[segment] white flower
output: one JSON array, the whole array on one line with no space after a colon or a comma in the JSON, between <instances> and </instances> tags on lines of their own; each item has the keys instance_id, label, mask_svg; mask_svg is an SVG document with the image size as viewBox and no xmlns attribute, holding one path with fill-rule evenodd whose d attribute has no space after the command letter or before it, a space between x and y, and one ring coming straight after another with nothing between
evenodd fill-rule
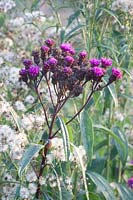
<instances>
[{"instance_id":1,"label":"white flower","mask_svg":"<svg viewBox=\"0 0 133 200\"><path fill-rule=\"evenodd\" d=\"M21 187L20 192L20 197L24 199L25 199L29 198L30 194L28 189L24 187Z\"/></svg>"},{"instance_id":2,"label":"white flower","mask_svg":"<svg viewBox=\"0 0 133 200\"><path fill-rule=\"evenodd\" d=\"M23 103L23 102L18 100L18 101L15 102L15 106L16 110L21 111L25 111L26 109Z\"/></svg>"},{"instance_id":3,"label":"white flower","mask_svg":"<svg viewBox=\"0 0 133 200\"><path fill-rule=\"evenodd\" d=\"M30 183L28 188L29 188L30 195L31 194L35 194L37 189L37 188L36 184L32 183Z\"/></svg>"},{"instance_id":4,"label":"white flower","mask_svg":"<svg viewBox=\"0 0 133 200\"><path fill-rule=\"evenodd\" d=\"M57 160L64 161L66 160L65 155L64 149L63 140L62 138L53 138L51 142L52 142L52 149L53 147L52 153Z\"/></svg>"},{"instance_id":5,"label":"white flower","mask_svg":"<svg viewBox=\"0 0 133 200\"><path fill-rule=\"evenodd\" d=\"M16 6L15 1L11 0L1 0L0 3L0 10L4 10L2 11L7 12L9 10L10 10Z\"/></svg>"},{"instance_id":6,"label":"white flower","mask_svg":"<svg viewBox=\"0 0 133 200\"><path fill-rule=\"evenodd\" d=\"M28 95L25 99L25 103L29 103L30 104L34 103L35 99L32 95Z\"/></svg>"},{"instance_id":7,"label":"white flower","mask_svg":"<svg viewBox=\"0 0 133 200\"><path fill-rule=\"evenodd\" d=\"M46 183L46 178L45 178L41 176L40 175L39 181L40 185L45 185Z\"/></svg>"},{"instance_id":8,"label":"white flower","mask_svg":"<svg viewBox=\"0 0 133 200\"><path fill-rule=\"evenodd\" d=\"M37 179L37 177L34 171L28 171L26 175L26 180L29 182L35 182Z\"/></svg>"}]
</instances>

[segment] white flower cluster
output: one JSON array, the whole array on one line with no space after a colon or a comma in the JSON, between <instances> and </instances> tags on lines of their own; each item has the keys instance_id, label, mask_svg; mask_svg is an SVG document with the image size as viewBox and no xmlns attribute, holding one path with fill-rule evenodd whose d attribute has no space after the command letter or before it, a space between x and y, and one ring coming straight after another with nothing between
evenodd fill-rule
<instances>
[{"instance_id":1,"label":"white flower cluster","mask_svg":"<svg viewBox=\"0 0 133 200\"><path fill-rule=\"evenodd\" d=\"M7 12L9 10L10 10L16 6L15 1L11 0L0 0L0 11Z\"/></svg>"},{"instance_id":2,"label":"white flower cluster","mask_svg":"<svg viewBox=\"0 0 133 200\"><path fill-rule=\"evenodd\" d=\"M16 160L20 160L22 156L25 146L27 142L27 138L25 134L22 132L17 134L16 132L7 125L1 125L0 128L0 152L5 152L9 150L10 155L11 159Z\"/></svg>"},{"instance_id":3,"label":"white flower cluster","mask_svg":"<svg viewBox=\"0 0 133 200\"><path fill-rule=\"evenodd\" d=\"M111 9L115 11L118 10L123 10L121 11L132 13L133 9L133 0L115 0L112 4L112 5Z\"/></svg>"},{"instance_id":4,"label":"white flower cluster","mask_svg":"<svg viewBox=\"0 0 133 200\"><path fill-rule=\"evenodd\" d=\"M29 182L27 187L23 186L21 186L20 190L20 194L19 194L21 199L25 199L32 200L35 193L36 193L37 187L36 183L34 183L37 179L36 175L35 175L34 171L28 171L26 176L26 180ZM3 200L9 200L14 199L14 196L17 189L17 184L15 183L16 181L10 174L6 173L3 178L3 182L4 181L10 182L10 184L6 184L6 185L2 187L2 190L3 194L1 198Z\"/></svg>"},{"instance_id":5,"label":"white flower cluster","mask_svg":"<svg viewBox=\"0 0 133 200\"><path fill-rule=\"evenodd\" d=\"M3 181L11 182L13 183L10 183L10 185L7 184L2 187L1 190L2 188L2 194L3 192L1 199L2 200L7 200L14 199L15 192L17 188L17 185L14 183L12 182L15 182L15 181L11 175L7 173L6 172L3 178Z\"/></svg>"},{"instance_id":6,"label":"white flower cluster","mask_svg":"<svg viewBox=\"0 0 133 200\"><path fill-rule=\"evenodd\" d=\"M20 82L19 79L19 70L21 70L15 67L3 66L2 68L1 66L0 73L0 81L4 81L5 84L8 88L13 89L19 89L21 88L26 89L27 87L25 83L24 82Z\"/></svg>"},{"instance_id":7,"label":"white flower cluster","mask_svg":"<svg viewBox=\"0 0 133 200\"><path fill-rule=\"evenodd\" d=\"M62 138L53 138L51 141L52 145L52 149L51 153L47 155L47 163L52 163L53 158L54 159L57 159L59 161L66 161L65 153L64 149L63 140ZM84 148L81 144L80 146L76 147L76 151L74 148L72 153L71 151L70 154L70 161L75 163L80 166L80 163L78 154L80 154L80 157L85 165L86 161L87 158L86 153Z\"/></svg>"},{"instance_id":8,"label":"white flower cluster","mask_svg":"<svg viewBox=\"0 0 133 200\"><path fill-rule=\"evenodd\" d=\"M29 131L30 130L33 128L36 128L40 130L44 124L45 120L44 115L40 114L40 115L35 114L37 115L33 114L28 114L30 115L23 115L23 117L21 121L21 124L23 128Z\"/></svg>"}]
</instances>

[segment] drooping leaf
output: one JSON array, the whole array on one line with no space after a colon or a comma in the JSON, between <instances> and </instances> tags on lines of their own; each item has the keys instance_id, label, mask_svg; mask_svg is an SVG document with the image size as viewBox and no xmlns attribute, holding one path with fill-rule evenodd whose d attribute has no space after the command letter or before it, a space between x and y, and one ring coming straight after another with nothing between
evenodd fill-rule
<instances>
[{"instance_id":1,"label":"drooping leaf","mask_svg":"<svg viewBox=\"0 0 133 200\"><path fill-rule=\"evenodd\" d=\"M116 107L118 106L118 102L116 90L114 84L110 84L107 88L109 91L112 97ZM109 81L107 80L109 79L105 78L102 80L106 83Z\"/></svg>"},{"instance_id":2,"label":"drooping leaf","mask_svg":"<svg viewBox=\"0 0 133 200\"><path fill-rule=\"evenodd\" d=\"M88 157L89 162L91 163L93 152L94 136L94 132L93 128L92 121L89 116L87 112L85 110L81 113L80 124L81 136L84 147L86 151L86 153Z\"/></svg>"},{"instance_id":3,"label":"drooping leaf","mask_svg":"<svg viewBox=\"0 0 133 200\"><path fill-rule=\"evenodd\" d=\"M78 149L73 143L70 143L71 145L75 150L77 154L77 158L78 157L81 168L83 179L85 191L86 199L89 200L89 194L87 186L87 183L85 171L86 171L82 158Z\"/></svg>"},{"instance_id":4,"label":"drooping leaf","mask_svg":"<svg viewBox=\"0 0 133 200\"><path fill-rule=\"evenodd\" d=\"M120 127L113 127L113 129L112 129L115 134L120 138L121 142L123 142L123 148L121 147L119 143L115 140L115 144L120 157L123 164L126 162L128 154L128 144L127 139L125 135L119 128Z\"/></svg>"},{"instance_id":5,"label":"drooping leaf","mask_svg":"<svg viewBox=\"0 0 133 200\"><path fill-rule=\"evenodd\" d=\"M109 134L109 135L113 137L111 138L114 138L121 147L122 148L124 149L125 148L125 144L124 146L123 141L121 141L121 139L111 130L101 125L94 125L94 128L101 129L103 131L105 132L103 133Z\"/></svg>"},{"instance_id":6,"label":"drooping leaf","mask_svg":"<svg viewBox=\"0 0 133 200\"><path fill-rule=\"evenodd\" d=\"M64 148L66 159L67 160L68 160L70 155L70 149L69 136L67 128L63 120L64 119L58 118L60 123L61 131L62 129L63 139Z\"/></svg>"},{"instance_id":7,"label":"drooping leaf","mask_svg":"<svg viewBox=\"0 0 133 200\"><path fill-rule=\"evenodd\" d=\"M97 173L90 171L88 171L87 174L89 177L97 187L97 190L103 194L103 195L106 199L107 200L116 200L115 196L114 195L113 191L111 187L105 178L100 175Z\"/></svg>"},{"instance_id":8,"label":"drooping leaf","mask_svg":"<svg viewBox=\"0 0 133 200\"><path fill-rule=\"evenodd\" d=\"M33 143L29 145L29 146L24 153L20 162L19 166L18 175L21 176L23 172L28 165L31 161L35 155L36 154L45 146L43 145L37 144L33 144Z\"/></svg>"},{"instance_id":9,"label":"drooping leaf","mask_svg":"<svg viewBox=\"0 0 133 200\"><path fill-rule=\"evenodd\" d=\"M69 16L68 21L67 27L71 25L75 19L79 17L80 13L80 10L77 10L75 13Z\"/></svg>"},{"instance_id":10,"label":"drooping leaf","mask_svg":"<svg viewBox=\"0 0 133 200\"><path fill-rule=\"evenodd\" d=\"M116 188L120 196L121 200L132 200L133 198L133 192L124 185L123 184L115 183L114 184L114 185Z\"/></svg>"},{"instance_id":11,"label":"drooping leaf","mask_svg":"<svg viewBox=\"0 0 133 200\"><path fill-rule=\"evenodd\" d=\"M105 166L106 162L106 158L102 157L101 159L101 157L97 157L97 158L92 160L91 167L90 165L87 169L91 171L93 170L93 171L101 174Z\"/></svg>"}]
</instances>

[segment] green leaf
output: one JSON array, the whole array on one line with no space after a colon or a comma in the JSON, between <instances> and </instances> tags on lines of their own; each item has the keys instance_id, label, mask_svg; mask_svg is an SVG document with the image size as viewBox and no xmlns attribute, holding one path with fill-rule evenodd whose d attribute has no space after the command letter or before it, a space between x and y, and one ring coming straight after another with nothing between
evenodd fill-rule
<instances>
[{"instance_id":1,"label":"green leaf","mask_svg":"<svg viewBox=\"0 0 133 200\"><path fill-rule=\"evenodd\" d=\"M89 116L87 112L85 110L81 113L80 124L81 136L84 147L86 151L86 153L88 157L89 162L91 163L93 152L94 136L94 132L92 124L92 121Z\"/></svg>"},{"instance_id":2,"label":"green leaf","mask_svg":"<svg viewBox=\"0 0 133 200\"><path fill-rule=\"evenodd\" d=\"M65 35L65 39L66 37L65 42L69 40L73 35L74 34L76 33L77 35L77 31L82 30L80 29L86 25L80 24L79 25L75 27L71 30L70 31L70 32Z\"/></svg>"},{"instance_id":3,"label":"green leaf","mask_svg":"<svg viewBox=\"0 0 133 200\"><path fill-rule=\"evenodd\" d=\"M31 10L35 10L37 8L40 1L41 0L33 0L32 3Z\"/></svg>"},{"instance_id":4,"label":"green leaf","mask_svg":"<svg viewBox=\"0 0 133 200\"><path fill-rule=\"evenodd\" d=\"M19 165L18 175L21 176L23 172L28 165L31 161L32 159L35 155L36 154L45 146L43 145L37 144L33 144L33 143L29 145L29 146L24 153Z\"/></svg>"},{"instance_id":5,"label":"green leaf","mask_svg":"<svg viewBox=\"0 0 133 200\"><path fill-rule=\"evenodd\" d=\"M101 125L94 125L94 128L101 129L103 132L104 130L104 133L111 135L117 142L121 147L121 148L125 148L125 144L124 146L123 141L121 141L121 139L114 133L109 129Z\"/></svg>"},{"instance_id":6,"label":"green leaf","mask_svg":"<svg viewBox=\"0 0 133 200\"><path fill-rule=\"evenodd\" d=\"M108 85L107 89L108 89L112 97L116 107L118 106L118 102L116 90L114 84L109 84L111 85ZM105 78L103 80L107 85L108 80L109 79Z\"/></svg>"},{"instance_id":7,"label":"green leaf","mask_svg":"<svg viewBox=\"0 0 133 200\"><path fill-rule=\"evenodd\" d=\"M78 149L73 143L70 143L71 145L75 150L77 154L77 158L78 157L81 168L83 179L85 191L86 197L87 200L89 200L89 194L87 184L87 183L86 179L87 181L85 171L86 171L82 158Z\"/></svg>"},{"instance_id":8,"label":"green leaf","mask_svg":"<svg viewBox=\"0 0 133 200\"><path fill-rule=\"evenodd\" d=\"M114 184L114 185L116 188L120 196L121 200L132 200L133 198L133 192L124 185L123 184L115 183Z\"/></svg>"},{"instance_id":9,"label":"green leaf","mask_svg":"<svg viewBox=\"0 0 133 200\"><path fill-rule=\"evenodd\" d=\"M2 27L5 23L6 17L5 13L2 13L1 11L0 16L0 27Z\"/></svg>"},{"instance_id":10,"label":"green leaf","mask_svg":"<svg viewBox=\"0 0 133 200\"><path fill-rule=\"evenodd\" d=\"M105 178L100 175L97 173L90 171L88 171L87 174L89 177L97 187L97 190L103 194L106 199L107 200L116 200L115 196L114 195L113 191L111 187Z\"/></svg>"},{"instance_id":11,"label":"green leaf","mask_svg":"<svg viewBox=\"0 0 133 200\"><path fill-rule=\"evenodd\" d=\"M79 17L80 13L80 10L77 10L74 14L70 15L68 19L68 23L66 28L71 25L74 20Z\"/></svg>"},{"instance_id":12,"label":"green leaf","mask_svg":"<svg viewBox=\"0 0 133 200\"><path fill-rule=\"evenodd\" d=\"M63 139L64 148L66 159L67 160L68 160L70 155L70 149L69 136L67 128L64 122L61 118L58 118L60 123L61 131L62 129Z\"/></svg>"},{"instance_id":13,"label":"green leaf","mask_svg":"<svg viewBox=\"0 0 133 200\"><path fill-rule=\"evenodd\" d=\"M128 154L128 144L127 139L125 135L119 128L120 127L113 127L113 129L112 129L114 133L118 136L123 143L123 148L121 147L119 143L115 140L115 145L119 154L120 157L123 164L126 162Z\"/></svg>"},{"instance_id":14,"label":"green leaf","mask_svg":"<svg viewBox=\"0 0 133 200\"><path fill-rule=\"evenodd\" d=\"M102 157L103 158L99 157L95 158L97 159L93 159L90 167L88 167L88 170L92 171L93 169L93 171L101 174L105 166L106 162L106 158Z\"/></svg>"},{"instance_id":15,"label":"green leaf","mask_svg":"<svg viewBox=\"0 0 133 200\"><path fill-rule=\"evenodd\" d=\"M116 14L112 11L103 7L100 9L104 11L113 17L114 19L115 17L115 19L119 24L121 27L122 25L119 19Z\"/></svg>"}]
</instances>

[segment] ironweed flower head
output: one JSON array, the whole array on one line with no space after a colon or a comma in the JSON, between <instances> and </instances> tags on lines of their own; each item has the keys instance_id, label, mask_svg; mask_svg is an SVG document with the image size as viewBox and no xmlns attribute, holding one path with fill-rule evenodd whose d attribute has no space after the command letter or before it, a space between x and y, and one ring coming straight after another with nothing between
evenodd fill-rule
<instances>
[{"instance_id":1,"label":"ironweed flower head","mask_svg":"<svg viewBox=\"0 0 133 200\"><path fill-rule=\"evenodd\" d=\"M47 63L51 66L56 66L58 61L56 61L58 60L53 57L51 57L48 61L47 59Z\"/></svg>"},{"instance_id":2,"label":"ironweed flower head","mask_svg":"<svg viewBox=\"0 0 133 200\"><path fill-rule=\"evenodd\" d=\"M28 70L28 72L29 78L33 80L37 78L39 74L40 69L39 71L39 66L33 65L32 64Z\"/></svg>"},{"instance_id":3,"label":"ironweed flower head","mask_svg":"<svg viewBox=\"0 0 133 200\"><path fill-rule=\"evenodd\" d=\"M127 182L129 188L130 187L132 190L133 188L133 177L129 178Z\"/></svg>"},{"instance_id":4,"label":"ironweed flower head","mask_svg":"<svg viewBox=\"0 0 133 200\"><path fill-rule=\"evenodd\" d=\"M73 71L72 70L70 67L64 67L63 70L64 73L70 75L71 75Z\"/></svg>"},{"instance_id":5,"label":"ironweed flower head","mask_svg":"<svg viewBox=\"0 0 133 200\"><path fill-rule=\"evenodd\" d=\"M45 40L46 45L51 48L52 47L55 45L55 41L53 39L49 38Z\"/></svg>"},{"instance_id":6,"label":"ironweed flower head","mask_svg":"<svg viewBox=\"0 0 133 200\"><path fill-rule=\"evenodd\" d=\"M79 57L82 59L86 58L87 56L87 52L85 51L83 51L79 53Z\"/></svg>"},{"instance_id":7,"label":"ironweed flower head","mask_svg":"<svg viewBox=\"0 0 133 200\"><path fill-rule=\"evenodd\" d=\"M75 50L74 49L70 43L64 43L60 45L60 47L63 52L67 52L71 54L72 55L76 54L75 53Z\"/></svg>"},{"instance_id":8,"label":"ironweed flower head","mask_svg":"<svg viewBox=\"0 0 133 200\"><path fill-rule=\"evenodd\" d=\"M117 79L121 79L122 77L122 73L119 69L115 68L112 68L112 75Z\"/></svg>"},{"instance_id":9,"label":"ironweed flower head","mask_svg":"<svg viewBox=\"0 0 133 200\"><path fill-rule=\"evenodd\" d=\"M99 66L100 62L100 60L95 58L91 59L90 62L92 67L97 66Z\"/></svg>"},{"instance_id":10,"label":"ironweed flower head","mask_svg":"<svg viewBox=\"0 0 133 200\"><path fill-rule=\"evenodd\" d=\"M42 47L41 45L41 51L45 53L48 53L50 49L48 46L43 45Z\"/></svg>"},{"instance_id":11,"label":"ironweed flower head","mask_svg":"<svg viewBox=\"0 0 133 200\"><path fill-rule=\"evenodd\" d=\"M66 56L65 59L66 65L70 66L71 65L74 63L74 58L71 56Z\"/></svg>"},{"instance_id":12,"label":"ironweed flower head","mask_svg":"<svg viewBox=\"0 0 133 200\"><path fill-rule=\"evenodd\" d=\"M103 58L102 56L101 61L102 67L106 68L107 67L112 65L112 60L107 58Z\"/></svg>"},{"instance_id":13,"label":"ironweed flower head","mask_svg":"<svg viewBox=\"0 0 133 200\"><path fill-rule=\"evenodd\" d=\"M25 59L24 58L23 63L26 68L29 68L32 64L32 60L30 59Z\"/></svg>"},{"instance_id":14,"label":"ironweed flower head","mask_svg":"<svg viewBox=\"0 0 133 200\"><path fill-rule=\"evenodd\" d=\"M103 77L105 73L105 70L102 68L95 66L94 66L91 71L92 71L93 79L96 80L97 80Z\"/></svg>"}]
</instances>

